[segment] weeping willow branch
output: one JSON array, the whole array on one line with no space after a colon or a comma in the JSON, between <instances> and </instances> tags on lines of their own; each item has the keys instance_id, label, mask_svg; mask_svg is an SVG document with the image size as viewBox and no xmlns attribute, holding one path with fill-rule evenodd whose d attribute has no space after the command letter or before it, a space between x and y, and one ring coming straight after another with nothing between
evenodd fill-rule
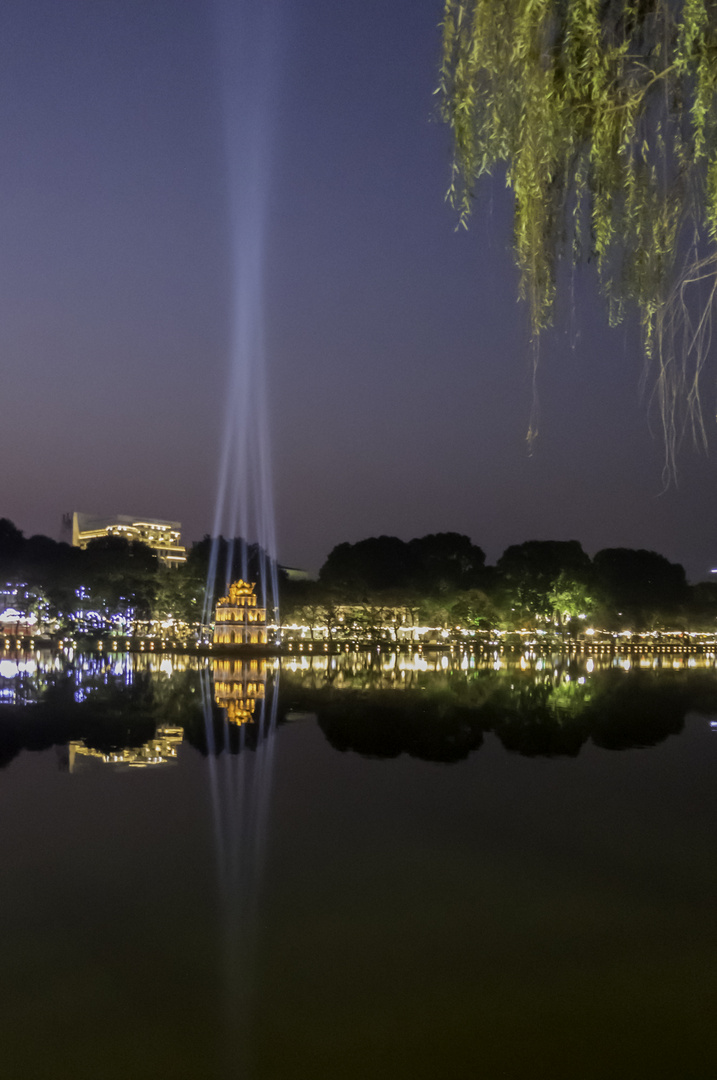
<instances>
[{"instance_id":1,"label":"weeping willow branch","mask_svg":"<svg viewBox=\"0 0 717 1080\"><path fill-rule=\"evenodd\" d=\"M445 0L440 91L442 115L454 133L454 158L449 196L465 226L470 218L477 183L496 168L503 168L515 199L514 240L521 295L528 302L534 341L551 322L559 260L593 256L612 322L620 321L631 305L639 311L648 379L664 436L666 478L674 474L677 449L687 432L698 445L707 445L699 383L712 343L712 315L717 295L717 4L708 0Z\"/></svg>"}]
</instances>

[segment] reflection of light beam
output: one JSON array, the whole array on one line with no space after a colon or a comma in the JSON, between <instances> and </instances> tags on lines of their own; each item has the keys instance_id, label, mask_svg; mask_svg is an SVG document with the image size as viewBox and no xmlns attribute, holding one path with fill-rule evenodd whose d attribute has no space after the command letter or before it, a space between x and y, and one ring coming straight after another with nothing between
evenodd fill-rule
<instances>
[{"instance_id":1,"label":"reflection of light beam","mask_svg":"<svg viewBox=\"0 0 717 1080\"><path fill-rule=\"evenodd\" d=\"M251 990L251 974L254 945L254 929L261 882L267 847L267 829L273 773L274 747L278 705L279 671L275 672L266 691L257 694L257 711L251 724L232 725L226 706L219 709L222 728L216 737L214 695L209 669L201 671L201 695L205 724L215 848L222 919L222 952L226 976L225 998L228 1020L235 1033ZM236 666L237 683L244 686L249 679L254 684L266 679L266 666L248 662ZM255 737L254 752L249 752L247 742L249 731ZM236 1053L236 1045L232 1043L231 1053Z\"/></svg>"},{"instance_id":2,"label":"reflection of light beam","mask_svg":"<svg viewBox=\"0 0 717 1080\"><path fill-rule=\"evenodd\" d=\"M219 804L219 787L216 772L217 752L215 743L210 679L208 669L200 671L200 689L207 747L207 754L210 779L210 790L218 872L220 876L220 885L225 884L221 879L223 858L222 854L224 847L222 817Z\"/></svg>"}]
</instances>

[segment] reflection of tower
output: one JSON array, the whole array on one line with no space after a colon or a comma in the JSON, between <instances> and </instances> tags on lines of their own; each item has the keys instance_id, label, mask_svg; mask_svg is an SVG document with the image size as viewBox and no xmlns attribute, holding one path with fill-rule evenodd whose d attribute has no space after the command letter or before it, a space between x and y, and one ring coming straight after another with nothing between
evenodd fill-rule
<instances>
[{"instance_id":1,"label":"reflection of tower","mask_svg":"<svg viewBox=\"0 0 717 1080\"><path fill-rule=\"evenodd\" d=\"M252 721L257 701L263 701L265 696L266 672L266 665L264 661L253 661L247 662L228 660L218 660L213 662L214 698L217 705L227 710L227 719L234 724L241 725Z\"/></svg>"},{"instance_id":2,"label":"reflection of tower","mask_svg":"<svg viewBox=\"0 0 717 1080\"><path fill-rule=\"evenodd\" d=\"M239 580L230 586L229 595L218 600L217 604L213 642L218 645L228 645L265 644L267 639L266 630L266 609L257 607L257 599L254 592L255 584Z\"/></svg>"}]
</instances>

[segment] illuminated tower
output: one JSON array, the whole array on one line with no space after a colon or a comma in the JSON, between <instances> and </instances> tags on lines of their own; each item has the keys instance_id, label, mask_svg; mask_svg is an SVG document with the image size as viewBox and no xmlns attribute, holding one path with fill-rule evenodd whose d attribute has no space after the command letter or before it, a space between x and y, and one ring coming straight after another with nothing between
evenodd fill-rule
<instances>
[{"instance_id":1,"label":"illuminated tower","mask_svg":"<svg viewBox=\"0 0 717 1080\"><path fill-rule=\"evenodd\" d=\"M257 599L254 592L255 584L239 580L230 586L229 595L218 600L216 607L216 614L213 641L215 645L243 645L266 644L267 640L266 621L266 609L257 607Z\"/></svg>"}]
</instances>

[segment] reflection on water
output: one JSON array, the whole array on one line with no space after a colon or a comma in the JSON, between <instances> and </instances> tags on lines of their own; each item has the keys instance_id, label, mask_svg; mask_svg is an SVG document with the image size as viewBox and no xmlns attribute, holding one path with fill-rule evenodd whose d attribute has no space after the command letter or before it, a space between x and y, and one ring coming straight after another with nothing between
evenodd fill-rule
<instances>
[{"instance_id":1,"label":"reflection on water","mask_svg":"<svg viewBox=\"0 0 717 1080\"><path fill-rule=\"evenodd\" d=\"M186 656L53 654L5 655L0 663L0 764L7 764L21 750L65 745L64 764L73 771L82 757L114 766L145 767L173 762L183 741L210 757L259 750L277 726L300 715L314 717L332 747L374 757L394 757L404 753L426 760L455 762L478 750L489 733L508 750L527 755L576 755L587 741L609 749L652 746L681 730L687 713L717 714L717 677L714 657L702 655L544 655L494 652L490 653L412 653L352 652L274 660L206 659Z\"/></svg>"},{"instance_id":2,"label":"reflection on water","mask_svg":"<svg viewBox=\"0 0 717 1080\"><path fill-rule=\"evenodd\" d=\"M227 722L239 725L253 722L257 702L264 703L267 672L266 662L262 660L247 661L224 659L212 662L212 672L215 703L226 711Z\"/></svg>"},{"instance_id":3,"label":"reflection on water","mask_svg":"<svg viewBox=\"0 0 717 1080\"><path fill-rule=\"evenodd\" d=\"M496 652L477 654L355 654L297 658L284 665L285 690L295 710L313 710L326 739L339 751L352 750L368 756L395 757L403 752L421 759L446 762L461 760L481 746L487 733L494 734L506 749L526 755L576 755L589 739L594 745L612 749L653 746L681 730L687 712L717 713L717 681L714 658L703 656L555 656Z\"/></svg>"},{"instance_id":4,"label":"reflection on water","mask_svg":"<svg viewBox=\"0 0 717 1080\"><path fill-rule=\"evenodd\" d=\"M66 765L69 772L74 772L87 760L115 766L125 766L133 768L142 768L176 762L177 750L183 739L183 728L159 726L155 737L139 747L125 747L107 751L103 751L86 745L80 740L71 741L68 745L68 752Z\"/></svg>"},{"instance_id":5,"label":"reflection on water","mask_svg":"<svg viewBox=\"0 0 717 1080\"><path fill-rule=\"evenodd\" d=\"M242 1031L253 988L255 929L260 889L267 849L267 825L273 774L274 749L278 704L278 672L271 681L267 695L267 661L219 660L199 672L210 785L220 907L221 952L223 972L224 1036L223 1040L227 1076L247 1071ZM254 752L250 763L243 751L250 747Z\"/></svg>"},{"instance_id":6,"label":"reflection on water","mask_svg":"<svg viewBox=\"0 0 717 1080\"><path fill-rule=\"evenodd\" d=\"M717 715L717 675L712 657L683 655L535 655L527 652L359 653L250 662L144 655L1 654L0 773L0 916L3 926L3 1076L117 1080L187 1080L253 1076L258 1080L472 1076L533 1080L536 1060L553 1080L604 1080L605 1076L711 1078L717 1045L714 1034L715 754L708 718ZM644 753L596 753L659 746Z\"/></svg>"}]
</instances>

